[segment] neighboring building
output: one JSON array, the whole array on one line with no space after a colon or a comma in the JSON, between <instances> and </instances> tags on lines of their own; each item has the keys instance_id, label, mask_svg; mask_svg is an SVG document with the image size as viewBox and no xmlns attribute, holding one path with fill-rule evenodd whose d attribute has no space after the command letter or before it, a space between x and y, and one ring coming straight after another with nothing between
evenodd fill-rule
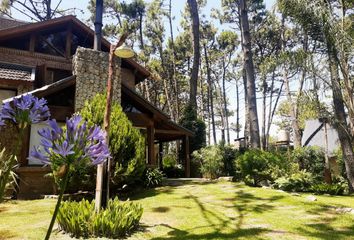
<instances>
[{"instance_id":1,"label":"neighboring building","mask_svg":"<svg viewBox=\"0 0 354 240\"><path fill-rule=\"evenodd\" d=\"M324 123L317 119L313 119L305 121L305 127L303 132L302 141L302 146L315 146L320 147L324 150L328 149L328 153L329 157L335 156L335 151L337 151L340 146L339 144L339 140L337 131L328 123ZM327 143L325 142L327 138Z\"/></svg>"},{"instance_id":2,"label":"neighboring building","mask_svg":"<svg viewBox=\"0 0 354 240\"><path fill-rule=\"evenodd\" d=\"M102 52L92 50L94 33L91 29L73 16L67 16L37 23L9 22L0 17L0 36L0 101L11 101L13 97L30 92L36 96L46 98L53 118L61 122L83 107L85 101L90 99L97 93L105 91L108 74L108 52L111 44L106 40L102 38ZM171 121L169 117L148 102L135 91L135 85L147 78L150 74L147 70L131 59L122 59L122 62L116 60L113 93L113 100L120 103L124 111L135 127L139 128L145 133L147 145L147 165L158 166L156 145L169 141L182 140L184 148L186 176L189 176L189 137L193 133ZM19 198L31 198L39 195L52 193L52 180L43 176L49 172L49 168L43 167L40 162L27 160L28 154L31 148L39 143L39 137L37 132L44 124L34 124L28 130L19 159L20 166L18 172L20 180L19 193ZM16 131L8 127L2 127L0 131L1 135L0 144L8 149L13 148Z\"/></svg>"}]
</instances>

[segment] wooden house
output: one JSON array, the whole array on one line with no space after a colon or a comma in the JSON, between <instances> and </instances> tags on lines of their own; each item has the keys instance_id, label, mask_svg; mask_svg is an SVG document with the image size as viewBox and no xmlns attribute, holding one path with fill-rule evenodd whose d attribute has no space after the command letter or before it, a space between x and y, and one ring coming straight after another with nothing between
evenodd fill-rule
<instances>
[{"instance_id":1,"label":"wooden house","mask_svg":"<svg viewBox=\"0 0 354 240\"><path fill-rule=\"evenodd\" d=\"M82 106L84 101L90 99L95 92L105 92L108 70L108 52L111 44L106 40L102 38L102 52L92 51L94 35L94 31L73 16L66 16L50 20L34 23L21 22L0 17L0 101L10 101L16 96L23 94L31 93L36 96L46 98L53 118L59 122L63 122ZM189 156L189 138L193 133L171 121L169 117L138 94L135 90L135 85L145 80L150 74L147 70L132 59L118 59L115 68L117 76L115 80L116 85L113 98L120 102L124 111L134 126L146 133L147 165L159 166L157 154L158 145L164 142L182 140L184 148L184 154L185 176L189 176L190 167ZM27 161L27 157L32 146L38 145L40 139L36 131L44 125L36 124L29 127L27 136L23 140L22 152L19 158L20 166L17 171L20 179L19 198L32 198L53 192L51 179L43 176L49 172L49 167L44 167L38 162ZM16 136L16 131L7 126L0 128L0 144L12 150Z\"/></svg>"}]
</instances>

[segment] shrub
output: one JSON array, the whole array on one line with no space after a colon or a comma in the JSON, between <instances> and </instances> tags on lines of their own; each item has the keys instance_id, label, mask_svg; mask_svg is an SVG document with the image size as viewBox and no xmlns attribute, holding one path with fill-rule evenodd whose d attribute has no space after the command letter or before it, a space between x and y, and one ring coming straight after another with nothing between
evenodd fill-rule
<instances>
[{"instance_id":1,"label":"shrub","mask_svg":"<svg viewBox=\"0 0 354 240\"><path fill-rule=\"evenodd\" d=\"M292 156L293 160L299 164L300 170L305 170L308 172L312 173L316 180L322 180L323 178L324 172L324 168L325 156L323 150L320 149L322 148L316 147L300 147L302 148L297 148L293 151Z\"/></svg>"},{"instance_id":2,"label":"shrub","mask_svg":"<svg viewBox=\"0 0 354 240\"><path fill-rule=\"evenodd\" d=\"M181 164L177 164L176 156L173 154L167 154L163 156L162 165L162 170L164 174L168 177L174 178L183 177L184 175L184 170L182 165Z\"/></svg>"},{"instance_id":3,"label":"shrub","mask_svg":"<svg viewBox=\"0 0 354 240\"><path fill-rule=\"evenodd\" d=\"M8 155L4 147L0 153L0 203L3 201L6 194L8 190L15 190L16 181L16 177L17 177L13 170L16 168L16 157L13 155Z\"/></svg>"},{"instance_id":4,"label":"shrub","mask_svg":"<svg viewBox=\"0 0 354 240\"><path fill-rule=\"evenodd\" d=\"M214 179L222 175L223 170L224 166L222 153L219 147L217 146L210 146L203 148L198 151L193 152L192 156L196 161L200 162L201 165L200 170L203 175L203 177Z\"/></svg>"},{"instance_id":5,"label":"shrub","mask_svg":"<svg viewBox=\"0 0 354 240\"><path fill-rule=\"evenodd\" d=\"M343 195L344 193L345 188L343 185L339 184L330 184L322 183L320 184L316 184L311 187L310 190L316 194L322 194L339 195Z\"/></svg>"},{"instance_id":6,"label":"shrub","mask_svg":"<svg viewBox=\"0 0 354 240\"><path fill-rule=\"evenodd\" d=\"M144 180L144 186L149 187L154 187L158 186L162 184L163 176L164 176L162 172L158 169L154 168L147 168L145 172L143 180Z\"/></svg>"},{"instance_id":7,"label":"shrub","mask_svg":"<svg viewBox=\"0 0 354 240\"><path fill-rule=\"evenodd\" d=\"M229 176L233 176L235 173L235 168L234 161L236 157L237 157L239 153L238 150L234 149L230 146L221 144L219 147L222 153L223 163L223 174Z\"/></svg>"},{"instance_id":8,"label":"shrub","mask_svg":"<svg viewBox=\"0 0 354 240\"><path fill-rule=\"evenodd\" d=\"M133 127L131 123L122 110L121 106L113 102L111 112L111 119L109 137L109 144L111 153L113 160L113 171L114 173L112 179L114 184L120 187L125 184L132 184L137 181L140 180L145 168L145 140L138 130ZM84 108L80 111L83 118L87 120L89 125L97 124L101 126L103 123L106 100L105 95L97 94L90 102L86 102Z\"/></svg>"},{"instance_id":9,"label":"shrub","mask_svg":"<svg viewBox=\"0 0 354 240\"><path fill-rule=\"evenodd\" d=\"M258 186L262 181L268 180L272 181L285 174L290 166L282 156L278 154L270 152L258 150L259 149L253 149L247 151L242 155L236 158L237 175L236 178L243 179L246 184L254 186Z\"/></svg>"},{"instance_id":10,"label":"shrub","mask_svg":"<svg viewBox=\"0 0 354 240\"><path fill-rule=\"evenodd\" d=\"M96 237L117 238L122 237L137 227L141 218L143 211L143 209L140 204L127 201L123 203L116 198L108 200L107 208L95 213L95 208L94 201L90 202L84 199L79 202L74 202L66 201L62 203L57 216L57 219L60 229L74 237L78 238L83 237L85 238L90 237Z\"/></svg>"},{"instance_id":11,"label":"shrub","mask_svg":"<svg viewBox=\"0 0 354 240\"><path fill-rule=\"evenodd\" d=\"M312 174L306 171L300 171L291 175L287 177L281 177L276 180L273 186L274 187L285 191L298 192L305 192L309 191L311 186L314 182L314 178Z\"/></svg>"}]
</instances>

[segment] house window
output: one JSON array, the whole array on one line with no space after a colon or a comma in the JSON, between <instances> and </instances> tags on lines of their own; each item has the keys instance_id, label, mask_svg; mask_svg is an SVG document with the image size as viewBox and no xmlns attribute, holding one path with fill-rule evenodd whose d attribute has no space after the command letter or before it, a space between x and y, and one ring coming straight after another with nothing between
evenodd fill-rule
<instances>
[{"instance_id":1,"label":"house window","mask_svg":"<svg viewBox=\"0 0 354 240\"><path fill-rule=\"evenodd\" d=\"M49 126L45 123L39 123L37 124L32 124L31 127L30 132L29 151L28 155L32 151L34 147L39 147L40 150L44 150L43 149L40 145L41 140L41 136L38 134L38 130L42 129L43 128L48 128ZM40 161L36 159L29 159L28 161L28 165L42 165L44 164ZM64 123L58 123L60 127L64 125Z\"/></svg>"},{"instance_id":2,"label":"house window","mask_svg":"<svg viewBox=\"0 0 354 240\"><path fill-rule=\"evenodd\" d=\"M13 97L17 95L17 91L16 90L6 89L0 89L0 102L1 102L6 99Z\"/></svg>"}]
</instances>

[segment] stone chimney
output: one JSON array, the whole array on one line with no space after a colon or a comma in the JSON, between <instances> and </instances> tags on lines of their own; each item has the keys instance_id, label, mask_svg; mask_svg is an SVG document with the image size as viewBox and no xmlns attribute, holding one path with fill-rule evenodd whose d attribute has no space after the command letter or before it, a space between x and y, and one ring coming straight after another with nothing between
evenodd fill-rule
<instances>
[{"instance_id":1,"label":"stone chimney","mask_svg":"<svg viewBox=\"0 0 354 240\"><path fill-rule=\"evenodd\" d=\"M98 93L105 93L107 84L108 74L108 53L104 52L97 51L90 49L79 47L73 57L73 73L76 77L75 104L75 111L79 110L84 106L85 102L91 99ZM113 92L112 101L120 104L121 100L121 74L120 59L115 57L114 62L113 87Z\"/></svg>"}]
</instances>

